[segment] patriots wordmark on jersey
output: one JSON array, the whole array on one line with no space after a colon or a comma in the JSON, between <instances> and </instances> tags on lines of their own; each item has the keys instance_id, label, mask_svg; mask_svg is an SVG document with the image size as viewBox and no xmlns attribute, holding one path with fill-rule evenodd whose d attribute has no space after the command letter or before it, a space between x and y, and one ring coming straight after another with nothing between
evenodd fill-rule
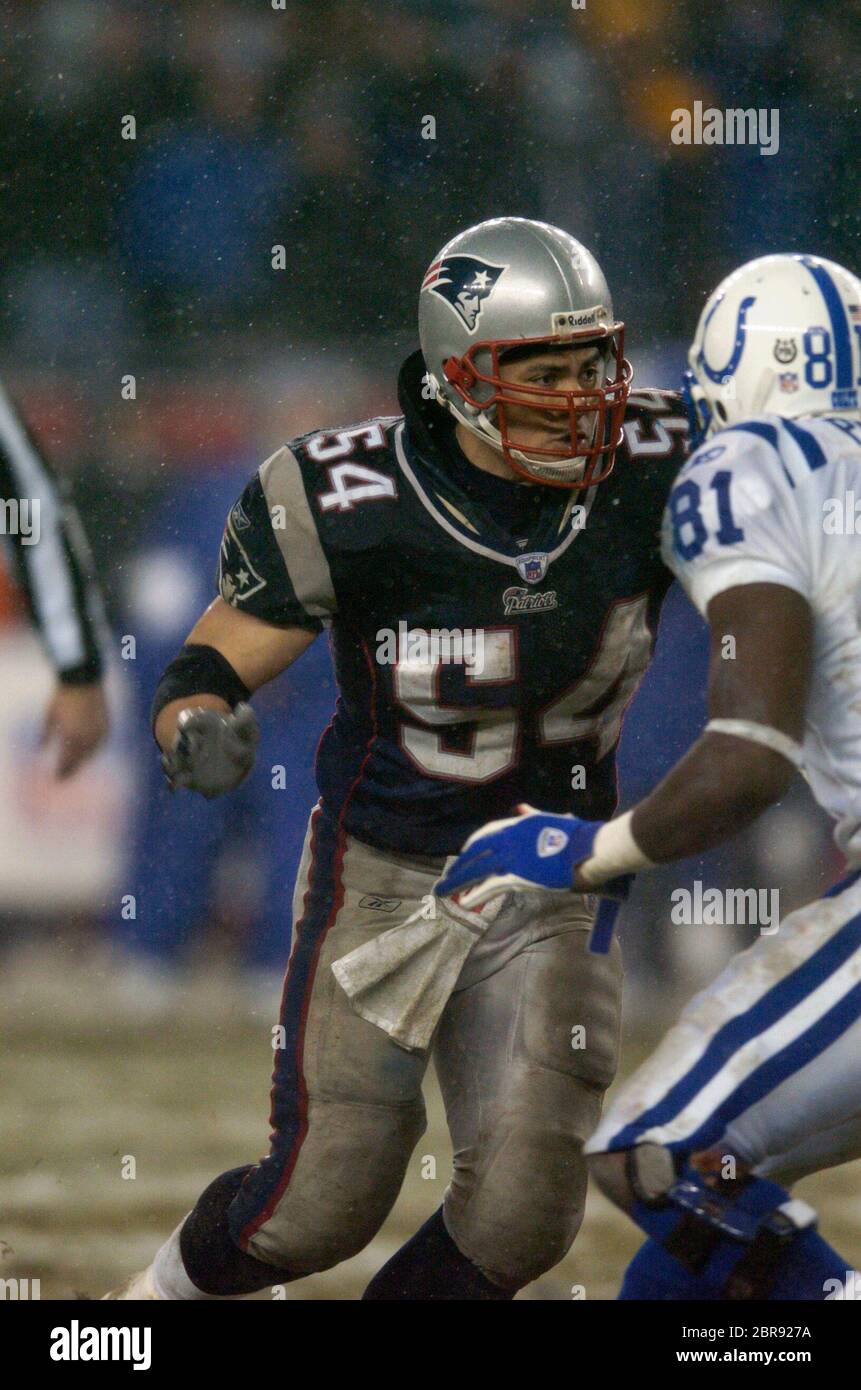
<instances>
[{"instance_id":1,"label":"patriots wordmark on jersey","mask_svg":"<svg viewBox=\"0 0 861 1390\"><path fill-rule=\"evenodd\" d=\"M582 494L540 485L504 484L515 497L510 525L486 501L487 477L466 460L456 443L454 420L422 392L424 365L418 352L405 362L398 385L403 414L299 438L266 461L227 517L218 582L224 600L270 623L330 629L341 697L317 755L320 793L350 834L380 849L436 855L454 853L473 830L523 801L596 819L611 815L616 801L615 758L622 716L650 659L661 601L672 578L660 556L660 523L670 486L686 454L687 423L677 395L647 390L631 397L612 476ZM394 663L380 660L381 633L481 633L481 662L447 662L425 645L402 646Z\"/></svg>"}]
</instances>

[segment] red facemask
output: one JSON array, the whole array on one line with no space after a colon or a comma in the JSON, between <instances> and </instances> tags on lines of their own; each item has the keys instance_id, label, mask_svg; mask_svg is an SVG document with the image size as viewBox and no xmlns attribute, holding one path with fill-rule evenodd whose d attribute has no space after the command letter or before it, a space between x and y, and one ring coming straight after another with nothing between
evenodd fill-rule
<instances>
[{"instance_id":1,"label":"red facemask","mask_svg":"<svg viewBox=\"0 0 861 1390\"><path fill-rule=\"evenodd\" d=\"M634 371L624 356L624 324L617 323L603 333L519 339L477 342L461 358L451 357L442 366L446 378L468 406L487 412L495 408L503 456L511 468L522 476L554 486L575 489L590 487L608 477L614 466L616 451L623 441L623 420ZM561 391L533 385L520 385L500 378L500 355L510 349L530 346L557 347L581 346L601 340L611 341L616 370L613 378L589 390ZM506 406L524 406L567 416L571 442L541 447L520 442L509 433ZM537 463L585 459L583 474L572 482L537 475L511 453L519 450ZM590 443L578 441L578 420L584 416L595 416ZM491 356L491 372L483 372L476 363L476 354L486 350ZM493 387L493 395L480 400L471 393L478 382Z\"/></svg>"}]
</instances>

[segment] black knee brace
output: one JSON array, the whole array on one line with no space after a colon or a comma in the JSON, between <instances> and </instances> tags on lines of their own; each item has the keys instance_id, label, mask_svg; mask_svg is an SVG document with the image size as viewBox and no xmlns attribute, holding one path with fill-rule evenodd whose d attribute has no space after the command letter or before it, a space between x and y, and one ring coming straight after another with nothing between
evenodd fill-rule
<instances>
[{"instance_id":1,"label":"black knee brace","mask_svg":"<svg viewBox=\"0 0 861 1390\"><path fill-rule=\"evenodd\" d=\"M230 1236L227 1219L227 1211L245 1177L254 1165L247 1165L224 1173L213 1181L201 1196L183 1226L180 1235L180 1252L185 1269L193 1284L204 1293L219 1296L241 1295L255 1292L275 1284L288 1282L297 1276L284 1269L277 1268L241 1251Z\"/></svg>"}]
</instances>

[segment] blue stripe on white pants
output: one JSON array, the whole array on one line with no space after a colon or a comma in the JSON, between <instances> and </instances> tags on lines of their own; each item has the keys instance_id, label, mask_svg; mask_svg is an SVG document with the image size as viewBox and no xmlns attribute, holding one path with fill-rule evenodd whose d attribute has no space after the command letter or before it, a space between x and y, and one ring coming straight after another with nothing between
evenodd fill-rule
<instances>
[{"instance_id":1,"label":"blue stripe on white pants","mask_svg":"<svg viewBox=\"0 0 861 1390\"><path fill-rule=\"evenodd\" d=\"M737 1154L759 1173L789 1187L806 1175L861 1158L861 1022L860 1018L828 1048L727 1127L727 1150Z\"/></svg>"},{"instance_id":2,"label":"blue stripe on white pants","mask_svg":"<svg viewBox=\"0 0 861 1390\"><path fill-rule=\"evenodd\" d=\"M684 1152L707 1147L718 1141L732 1123L822 1056L824 1069L835 1043L861 1016L861 883L850 880L844 891L814 903L785 919L775 937L762 938L751 950L735 957L717 981L693 1000L652 1058L626 1084L588 1145L590 1153L625 1148L647 1139ZM819 1123L835 1124L845 1117L844 1113L824 1116Z\"/></svg>"}]
</instances>

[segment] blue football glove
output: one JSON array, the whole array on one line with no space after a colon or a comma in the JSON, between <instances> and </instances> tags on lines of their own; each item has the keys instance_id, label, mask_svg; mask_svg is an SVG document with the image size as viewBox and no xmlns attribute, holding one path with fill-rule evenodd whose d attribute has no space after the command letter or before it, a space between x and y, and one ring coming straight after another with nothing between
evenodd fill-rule
<instances>
[{"instance_id":1,"label":"blue football glove","mask_svg":"<svg viewBox=\"0 0 861 1390\"><path fill-rule=\"evenodd\" d=\"M458 903L468 909L476 909L503 893L542 889L554 891L572 891L574 868L591 855L596 834L605 822L584 820L573 816L544 813L524 805L522 814L513 818L491 822L469 837L458 857L436 886L435 891L440 897L459 892ZM604 883L597 891L603 896L623 900L627 895L632 876L626 875Z\"/></svg>"}]
</instances>

